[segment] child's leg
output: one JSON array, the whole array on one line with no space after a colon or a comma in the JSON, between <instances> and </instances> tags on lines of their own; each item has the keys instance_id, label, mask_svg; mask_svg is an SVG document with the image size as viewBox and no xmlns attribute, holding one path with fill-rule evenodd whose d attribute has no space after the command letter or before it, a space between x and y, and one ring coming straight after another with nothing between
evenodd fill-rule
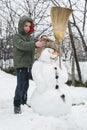
<instances>
[{"instance_id":1,"label":"child's leg","mask_svg":"<svg viewBox=\"0 0 87 130\"><path fill-rule=\"evenodd\" d=\"M28 72L28 68L18 68L17 70L16 68L17 74L17 85L15 93L14 102L14 106L20 106L21 104L25 104L27 99L27 92L29 85Z\"/></svg>"},{"instance_id":2,"label":"child's leg","mask_svg":"<svg viewBox=\"0 0 87 130\"><path fill-rule=\"evenodd\" d=\"M23 77L22 70L21 68L17 68L16 70L17 76L17 84L15 92L14 102L14 106L20 106L21 105L21 101L22 89L23 79L22 81Z\"/></svg>"},{"instance_id":3,"label":"child's leg","mask_svg":"<svg viewBox=\"0 0 87 130\"><path fill-rule=\"evenodd\" d=\"M29 72L28 68L23 69L25 70L24 73L24 77L23 78L24 80L23 85L23 89L22 102L20 103L25 104L26 104L27 100L27 93L29 86Z\"/></svg>"},{"instance_id":4,"label":"child's leg","mask_svg":"<svg viewBox=\"0 0 87 130\"><path fill-rule=\"evenodd\" d=\"M31 72L31 68L29 68L29 79L32 80L33 80L32 73Z\"/></svg>"}]
</instances>

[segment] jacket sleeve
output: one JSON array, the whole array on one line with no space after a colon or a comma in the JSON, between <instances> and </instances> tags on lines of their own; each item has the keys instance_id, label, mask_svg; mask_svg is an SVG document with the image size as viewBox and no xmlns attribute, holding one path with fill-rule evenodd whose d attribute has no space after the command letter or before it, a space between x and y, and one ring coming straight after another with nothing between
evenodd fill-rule
<instances>
[{"instance_id":1,"label":"jacket sleeve","mask_svg":"<svg viewBox=\"0 0 87 130\"><path fill-rule=\"evenodd\" d=\"M35 40L25 41L17 35L15 35L13 40L13 44L17 49L25 51L34 50L35 48Z\"/></svg>"}]
</instances>

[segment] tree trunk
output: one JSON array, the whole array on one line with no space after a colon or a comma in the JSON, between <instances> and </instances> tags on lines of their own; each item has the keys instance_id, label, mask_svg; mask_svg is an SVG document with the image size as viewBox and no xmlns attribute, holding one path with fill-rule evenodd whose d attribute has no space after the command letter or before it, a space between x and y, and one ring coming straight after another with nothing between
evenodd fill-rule
<instances>
[{"instance_id":1,"label":"tree trunk","mask_svg":"<svg viewBox=\"0 0 87 130\"><path fill-rule=\"evenodd\" d=\"M78 60L75 47L73 37L71 26L69 21L68 25L69 33L69 34L72 46L74 53L75 60L78 74L79 78L79 81L82 82L81 72Z\"/></svg>"},{"instance_id":2,"label":"tree trunk","mask_svg":"<svg viewBox=\"0 0 87 130\"><path fill-rule=\"evenodd\" d=\"M72 48L73 57L72 58L72 84L74 87L75 83L75 63L74 52Z\"/></svg>"}]
</instances>

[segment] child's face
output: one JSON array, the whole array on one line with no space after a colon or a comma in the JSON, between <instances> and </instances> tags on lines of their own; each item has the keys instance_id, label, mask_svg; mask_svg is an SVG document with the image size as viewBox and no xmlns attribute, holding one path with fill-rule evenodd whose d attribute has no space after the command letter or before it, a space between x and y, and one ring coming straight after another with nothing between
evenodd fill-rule
<instances>
[{"instance_id":1,"label":"child's face","mask_svg":"<svg viewBox=\"0 0 87 130\"><path fill-rule=\"evenodd\" d=\"M26 22L24 25L24 30L27 34L30 30L31 23L30 22Z\"/></svg>"}]
</instances>

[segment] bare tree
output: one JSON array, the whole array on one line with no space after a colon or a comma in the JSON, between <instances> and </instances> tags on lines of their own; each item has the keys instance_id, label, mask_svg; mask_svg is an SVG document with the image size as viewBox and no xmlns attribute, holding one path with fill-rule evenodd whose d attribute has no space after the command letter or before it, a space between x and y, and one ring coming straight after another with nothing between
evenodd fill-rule
<instances>
[{"instance_id":1,"label":"bare tree","mask_svg":"<svg viewBox=\"0 0 87 130\"><path fill-rule=\"evenodd\" d=\"M74 11L70 20L71 27L73 35L74 38L74 36L81 40L85 52L87 52L87 47L85 39L85 34L87 19L87 0L84 1L82 7L83 8L79 8L78 4L79 4L81 0L74 0L76 1L68 0L64 1L52 0L20 0L22 1L14 0L0 0L0 4L2 8L0 8L0 19L4 24L2 26L2 34L4 34L4 37L12 37L16 32L17 34L17 24L20 17L20 16L24 15L28 15L30 18L31 16L34 21L35 29L34 34L37 38L41 35L44 34L48 34L46 35L52 36L53 34L53 32L50 17L50 9L52 6L56 6L69 7L73 9L74 9ZM81 18L77 15L78 11L80 13L81 17ZM67 52L69 51L67 50L66 50ZM69 38L69 35L68 36ZM9 43L10 45L10 42Z\"/></svg>"},{"instance_id":2,"label":"bare tree","mask_svg":"<svg viewBox=\"0 0 87 130\"><path fill-rule=\"evenodd\" d=\"M76 27L77 30L82 41L84 50L86 53L87 49L87 46L83 35L85 33L83 32L83 34L82 33L80 30L80 28L76 22L75 16L73 12L72 14L73 22L70 23L72 23L74 27ZM83 24L83 30L84 31L85 23L86 17L85 19L84 17L82 24ZM69 0L70 6L71 10L72 8L72 4L70 0ZM83 14L84 16L85 17L86 13L85 14L86 10L85 10ZM85 9L86 9L86 8L85 7Z\"/></svg>"},{"instance_id":3,"label":"bare tree","mask_svg":"<svg viewBox=\"0 0 87 130\"><path fill-rule=\"evenodd\" d=\"M69 33L70 37L73 50L73 54L74 52L73 56L74 56L77 68L78 75L79 77L79 81L82 82L81 72L78 60L75 47L74 42L73 35L70 23L70 21L68 25ZM73 67L72 74L74 72L74 68ZM73 61L74 63L74 60ZM72 63L72 65L73 65L73 64ZM74 77L73 76L73 78L74 78Z\"/></svg>"},{"instance_id":4,"label":"bare tree","mask_svg":"<svg viewBox=\"0 0 87 130\"><path fill-rule=\"evenodd\" d=\"M74 1L70 0L63 2L65 1L59 1L59 2L56 0L52 1L54 0L51 0L54 5L57 6L70 7L68 8L74 9L74 10L71 17L70 22L68 26L69 30L69 36L71 40L71 44L74 52L74 56L76 64L79 77L79 81L82 81L81 72L79 64L77 55L74 41L74 37L79 37L77 38L81 40L79 41L82 41L83 48L85 53L87 53L87 45L85 40L85 36L84 38L85 34L86 26L85 26L87 22L87 18L86 14L87 10L87 1L85 1L82 3L82 7L81 9L78 5L78 3L82 2L79 0L78 1L76 0ZM78 15L74 12L76 12L77 10L77 13L80 15Z\"/></svg>"},{"instance_id":5,"label":"bare tree","mask_svg":"<svg viewBox=\"0 0 87 130\"><path fill-rule=\"evenodd\" d=\"M3 8L0 9L0 13L1 19L3 22L2 31L1 29L3 36L3 37L6 41L6 45L5 42L3 42L4 46L3 50L4 56L3 58L5 62L8 56L10 60L11 57L10 56L12 45L12 40L11 42L12 37L16 32L17 34L17 24L20 17L20 16L24 15L28 15L30 18L31 16L34 21L34 23L35 29L34 34L37 38L44 33L48 34L49 36L51 33L50 29L51 25L48 21L48 17L51 17L48 15L48 11L47 11L50 5L49 1L47 2L43 0L22 0L22 2L20 1L5 0L1 0L0 3L2 6L3 4ZM8 45L9 47L11 49L8 49ZM14 6L15 4L15 8ZM2 14L3 12L3 16Z\"/></svg>"}]
</instances>

